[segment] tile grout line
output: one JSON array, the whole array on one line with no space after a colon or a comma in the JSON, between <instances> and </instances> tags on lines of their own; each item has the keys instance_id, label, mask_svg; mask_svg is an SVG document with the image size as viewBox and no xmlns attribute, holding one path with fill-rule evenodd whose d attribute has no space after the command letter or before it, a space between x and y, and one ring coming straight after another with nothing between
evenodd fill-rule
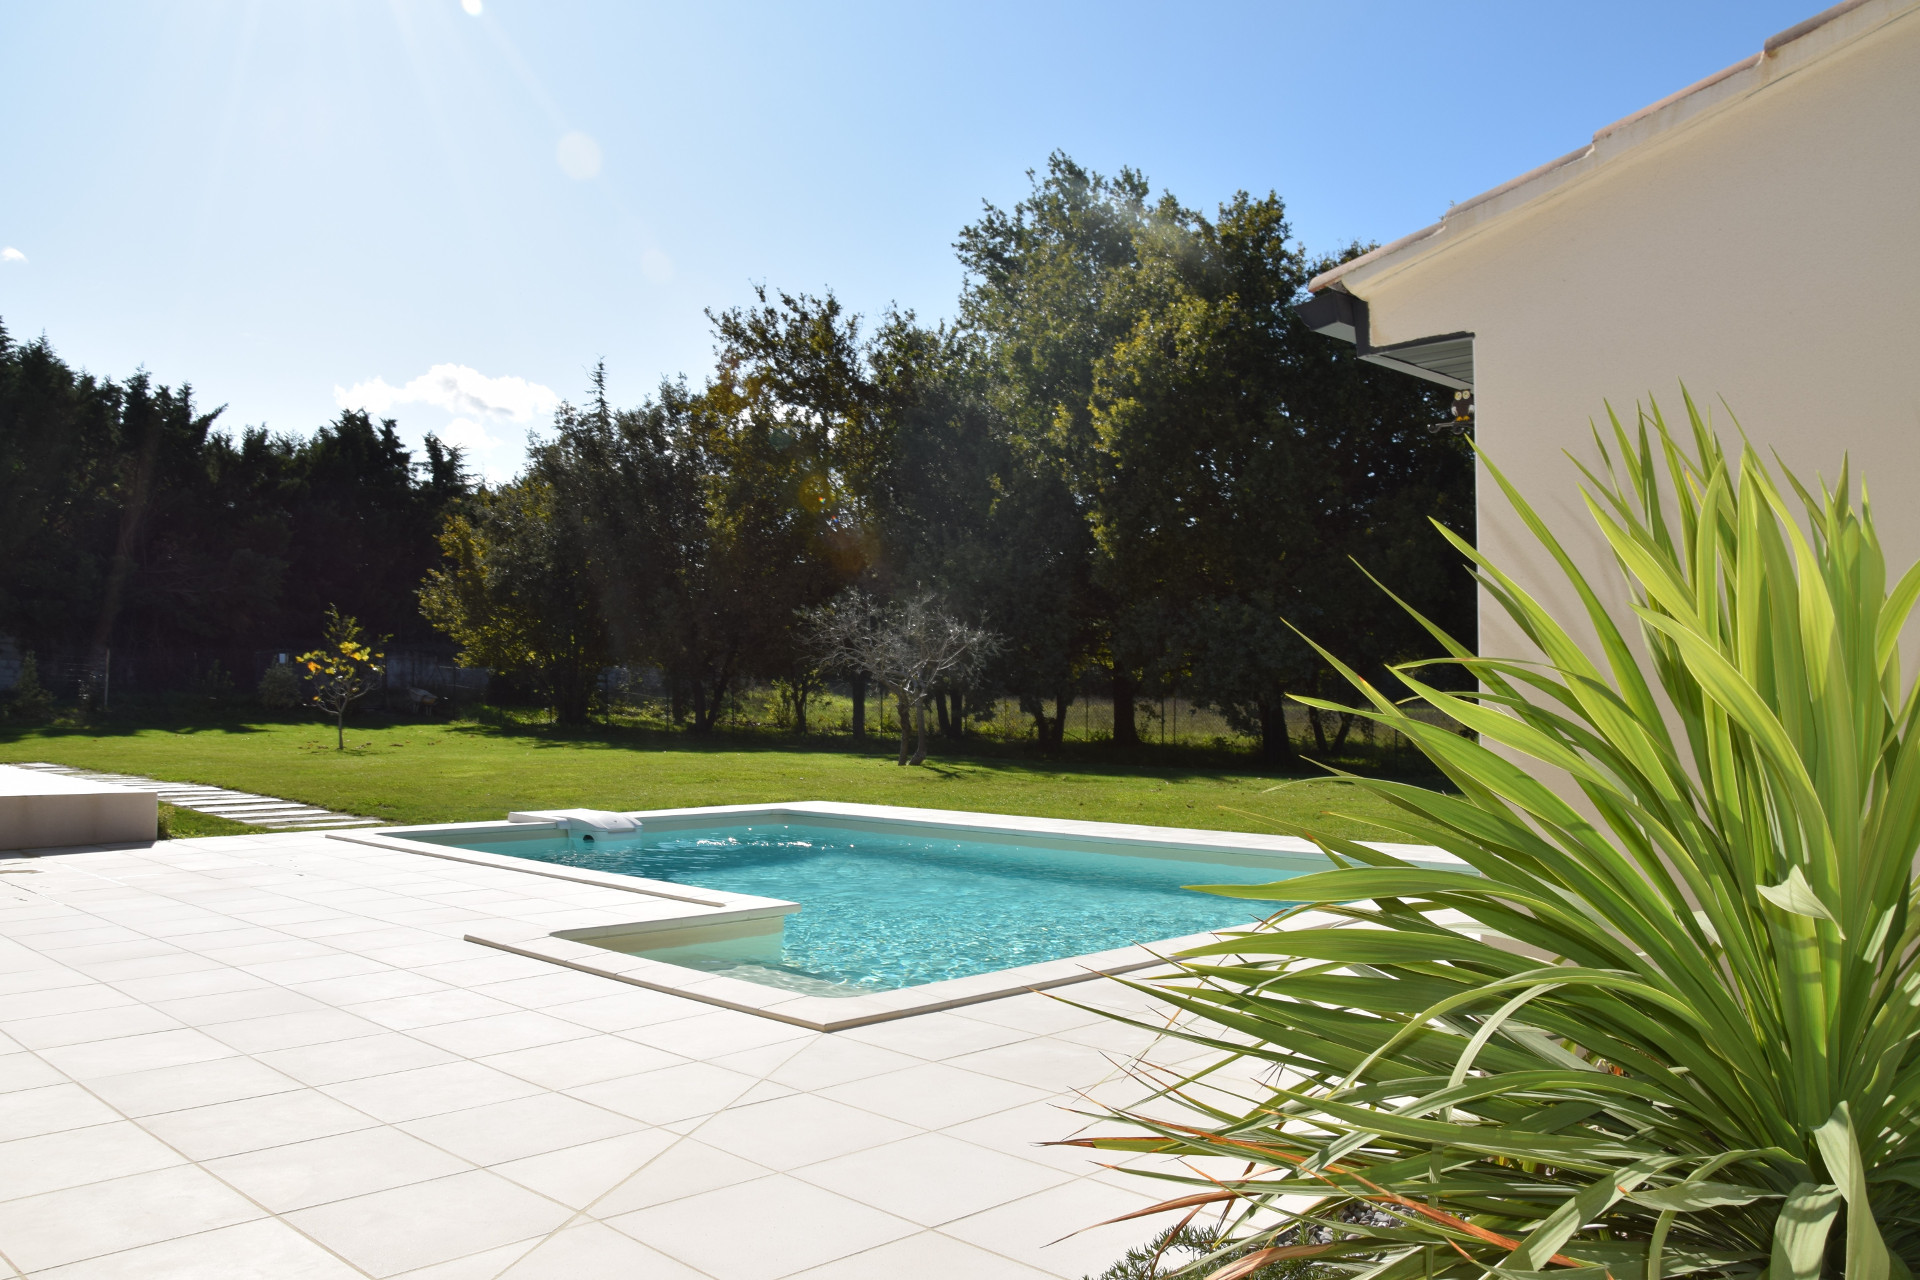
<instances>
[{"instance_id":1,"label":"tile grout line","mask_svg":"<svg viewBox=\"0 0 1920 1280\"><path fill-rule=\"evenodd\" d=\"M541 1198L549 1201L568 1211L570 1215L561 1225L553 1231L533 1239L531 1246L511 1263L507 1269L517 1265L529 1254L566 1227L573 1225L587 1213L584 1209L578 1209L559 1201L539 1190L472 1160L453 1151L407 1130L399 1128L397 1124L382 1120L378 1117L353 1104L324 1091L321 1086L309 1085L290 1076L289 1079L294 1079L300 1090L308 1090L361 1114L374 1122L369 1128L378 1127L392 1129L468 1165L470 1172L481 1172L488 1173ZM116 1114L125 1122L132 1124L141 1131L177 1154L190 1165L205 1174L266 1213L270 1218L283 1224L304 1238L311 1240L319 1247L336 1256L340 1256L333 1250L290 1222L281 1214L268 1208L239 1188L208 1168L200 1161L189 1157L176 1146L140 1123L139 1119L125 1113L122 1109L103 1098L84 1082L74 1077L68 1072L43 1058L37 1050L28 1049L27 1051L51 1069L67 1078L69 1082L80 1088ZM46 899L49 901L106 926L121 928L146 938L150 941L172 946L184 953L198 955L203 954L184 947L180 947L171 939L154 935L137 926L120 923L82 906L74 906L56 899ZM632 1120L633 1118L607 1107L578 1098L573 1098L573 1095L562 1090L554 1089L523 1076L517 1075L508 1069L488 1064L482 1064L522 1082L533 1086L547 1093L571 1098L575 1101L624 1120ZM125 889L132 890L183 906L195 906L196 904L185 902L163 891L150 887L136 886L114 876L87 869L83 873L93 878L102 880ZM88 983L95 983L109 987L123 995L129 994L120 990L111 980L97 978L73 968L57 958L50 956L29 944L21 943L58 966L87 979ZM251 974L244 967L219 960L214 961L218 967L235 971L263 981L278 989L289 991L297 995L302 993L293 990L290 985L256 974ZM596 1203L602 1199L637 1174L661 1155L677 1146L687 1135L677 1134L672 1142L659 1153L647 1160L643 1165L600 1196L592 1203ZM439 1049L432 1042L415 1037L409 1032L419 1028L404 1030L387 1027L382 1024L374 1024L383 1026L385 1033L398 1035L429 1048ZM203 1027L190 1026L189 1029L197 1030L223 1044L227 1043ZM250 1060L259 1061L255 1054L236 1049L236 1055ZM380 1076L404 1073L409 1068L402 1068L395 1071L377 1073L373 1076L360 1078L376 1078ZM342 1257L341 1260L365 1276L371 1274ZM311 942L320 940L300 938L296 935L282 934L290 940ZM290 902L302 902L306 900L275 893L275 896L287 897ZM345 1012L351 1012L351 1006L329 1006ZM579 1026L589 1034L594 1034L593 1029L582 1024L572 1024ZM379 923L390 923L377 917L364 917ZM398 966L386 966L402 972L411 972ZM184 1239L191 1238L191 1234L203 1234L201 1233L192 1233L188 1236L172 1237L172 1239ZM142 1006L153 1007L148 1001L140 1000ZM261 1063L270 1070L278 1070L269 1064ZM460 987L456 990L475 990L476 988ZM111 1254L93 1255L94 1258L111 1256ZM341 1200L354 1199L353 1195L340 1198ZM664 1126L648 1125L647 1128L660 1128ZM182 1108L181 1111L193 1110L198 1108ZM462 1108L455 1111L440 1114L455 1114ZM133 1248L150 1247L147 1245L133 1246ZM805 1045L797 1045L795 1053ZM599 1222L598 1218L589 1218L590 1221ZM272 932L281 933L284 932L274 928ZM342 1201L328 1201L323 1203L339 1203ZM165 1241L156 1241L149 1244L165 1243ZM77 1259L73 1261L87 1261L92 1259ZM271 928L271 926L253 926L263 928ZM303 1208L313 1208L319 1206L303 1206ZM356 954L343 951L339 954ZM212 1027L224 1024L207 1024ZM155 1114L179 1114L176 1112ZM237 1019L234 1021L245 1021L248 1019ZM113 1252L126 1252L124 1249ZM446 1261L456 1261L459 1259L450 1259ZM286 1092L295 1092L298 1090L290 1090ZM297 1145L289 1143L280 1145ZM263 1150L270 1150L273 1148L263 1148ZM522 1009L526 1006L515 1006ZM115 1179L106 1179L105 1181L112 1181ZM533 1012L540 1012L537 1010L529 1010ZM224 1228L212 1228L218 1230ZM213 957L202 957L209 959Z\"/></svg>"},{"instance_id":2,"label":"tile grout line","mask_svg":"<svg viewBox=\"0 0 1920 1280\"><path fill-rule=\"evenodd\" d=\"M325 935L313 937L292 933L274 923L258 923L250 916L267 915L293 908L353 918L368 927L379 926L413 930L449 942L459 941L457 934L441 934L431 923L424 925L394 919L395 914L411 914L414 909L408 906L404 911L385 900L370 910L351 903L336 904L329 899L352 879L339 872L294 872L291 879L276 873L289 869L273 865L283 859L278 856L283 850L288 861L296 859L301 851L319 843L324 838L317 832L310 834L290 833L248 853L259 856L250 868L203 867L190 870L168 867L167 862L168 849L164 846L151 849L127 850L128 861L108 868L71 867L77 881L90 881L104 888L108 886L185 913L212 913L291 942L317 944L324 952L345 955L364 955L392 972L412 973L416 969L403 964L378 959L378 950L366 952L333 946ZM88 906L85 895L96 891L83 888L75 893L74 884L63 876L61 885L48 885L51 894L37 893L33 896L64 913L71 913L75 924L92 924L113 928L135 937L144 938L181 954L194 956L209 962L212 970L245 974L250 979L265 985L262 989L274 989L304 996L296 989L300 984L254 972L240 963L204 953L196 949L192 941L198 934L178 934L163 936L153 931L167 929L181 921L140 919L141 911L123 905L125 898ZM497 1177L567 1211L568 1216L560 1225L543 1235L531 1238L531 1243L507 1264L506 1271L518 1266L530 1255L554 1237L587 1221L605 1223L592 1215L594 1207L664 1156L683 1145L682 1139L692 1137L698 1143L698 1135L715 1116L709 1114L684 1133L662 1125L643 1124L643 1129L665 1130L671 1137L669 1144L580 1209L523 1184L512 1177L453 1152L448 1152L438 1144L409 1133L417 1141L449 1155L470 1169L495 1173ZM19 944L38 953L44 961L92 985L98 985L115 991L124 996L131 994L120 990L119 982L134 980L98 977L73 966L29 942L23 941ZM228 914L219 903L201 901L208 891L238 894L268 902L269 906L250 908L246 913ZM361 1108L325 1092L323 1087L295 1079L293 1083L296 1089L318 1094L370 1118L373 1125L404 1133L408 1131L368 1113ZM370 881L360 887L392 899L407 898L424 905L438 901L431 895L420 896L401 888L391 886L389 881L376 882ZM103 1103L112 1113L150 1135L184 1159L184 1153L117 1107L107 1103L85 1082L73 1080L85 1092ZM1095 1045L1080 1046L1075 1042L1066 1042L1078 1048L1094 1048L1108 1064L1109 1070L1102 1083L1126 1070L1119 1057L1124 1056L1130 1062L1138 1059L1140 1053L1120 1054L1116 1051L1101 1050ZM511 1067L485 1064L491 1069L530 1085L543 1093L564 1097L573 1097L566 1089L549 1086L520 1074ZM388 1034L436 1049L442 1047L415 1034L424 1028L400 1029L373 1021L377 1030L366 1034ZM379 851L349 861L383 874L395 867L380 865L405 862ZM570 1017L561 1020L579 1028L583 1036L619 1034L623 1038L645 1046L649 1042L634 1035L610 1032L586 1023L576 1023ZM216 1181L232 1190L247 1202L262 1209L266 1208L196 1160L187 1160L189 1165L206 1173ZM794 1038L792 1050L780 1058L785 1063L814 1043L827 1037L802 1035ZM979 1243L948 1235L941 1226L928 1226L920 1229L977 1248L982 1247ZM217 1032L222 1023L203 1024L188 1022L189 1026L219 1041ZM987 1141L956 1135L956 1140L990 1151L1002 1150ZM544 1006L526 1004L520 1000L506 999L514 1009L538 1013L544 1012ZM924 1063L936 1063L946 1060L914 1050L903 1050L907 1055ZM582 1099L575 1100L629 1121L638 1118ZM486 981L470 987L456 981L444 984L459 990L480 991L494 983ZM954 1016L996 1027L1002 1025L986 1018L972 1019L966 1011L954 1011ZM351 1014L354 1006L319 1000L327 1007ZM1028 1038L1042 1040L1055 1039L1051 1032L1030 1032L1024 1032ZM770 1079L770 1072L779 1070L777 1066L752 1073L765 1082ZM236 1058L260 1060L253 1052L235 1049ZM989 1246L986 1251L1020 1264L1019 1258L998 1251ZM1023 1080L979 1072L989 1078L1006 1080L1023 1085ZM176 874L161 878L152 874L166 869ZM377 1072L375 1078L407 1069L399 1067L393 1071ZM54 1067L57 1075L72 1080L68 1072ZM858 1205L868 1203L856 1196L845 1197ZM654 1024L644 1023L631 1031L642 1032ZM304 1238L313 1239L297 1227L293 1231ZM267 1211L269 1217L285 1220L280 1214ZM196 1232L173 1239L187 1239L202 1233ZM700 1274L712 1274L684 1262ZM857 1102L849 1104L861 1110L868 1110ZM338 1255L323 1244L321 1248L330 1254ZM141 999L141 1004L154 1004L159 1002ZM289 921L289 926L296 927L303 922ZM1009 1026L1007 1030L1022 1031L1026 1029ZM65 930L47 930L46 935ZM506 978L498 981L511 982L518 979ZM927 1129L927 1133L937 1133L939 1129ZM245 1017L228 1021L245 1022ZM454 1019L452 1025L466 1019ZM1034 1086L1052 1091L1048 1086ZM150 877L158 883L147 883ZM782 1170L769 1170L777 1175ZM37 1057L38 1051L28 1050ZM891 1211L879 1208L883 1214ZM813 1092L802 1088L801 1093Z\"/></svg>"}]
</instances>

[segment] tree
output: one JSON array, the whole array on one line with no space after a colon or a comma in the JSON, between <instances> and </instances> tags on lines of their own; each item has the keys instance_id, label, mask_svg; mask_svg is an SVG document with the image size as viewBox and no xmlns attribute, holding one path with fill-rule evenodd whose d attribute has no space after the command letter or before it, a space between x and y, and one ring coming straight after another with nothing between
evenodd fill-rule
<instances>
[{"instance_id":1,"label":"tree","mask_svg":"<svg viewBox=\"0 0 1920 1280\"><path fill-rule=\"evenodd\" d=\"M456 642L462 664L527 674L534 680L558 723L577 724L587 721L599 677L610 661L608 633L586 541L579 525L560 510L555 486L537 462L531 473L494 491L481 492L447 520L439 538L446 564L428 574L418 593L422 613Z\"/></svg>"},{"instance_id":2,"label":"tree","mask_svg":"<svg viewBox=\"0 0 1920 1280\"><path fill-rule=\"evenodd\" d=\"M311 700L336 719L337 750L344 750L344 718L354 703L381 686L384 654L375 650L364 636L359 622L330 605L326 615L325 642L321 648L298 656L295 662L306 670Z\"/></svg>"},{"instance_id":3,"label":"tree","mask_svg":"<svg viewBox=\"0 0 1920 1280\"><path fill-rule=\"evenodd\" d=\"M1169 219L1143 242L1130 294L1132 330L1097 362L1093 394L1092 517L1104 580L1121 608L1112 626L1146 636L1134 649L1179 656L1188 688L1259 739L1267 762L1285 768L1295 761L1284 718L1289 695L1317 692L1329 671L1292 628L1327 637L1341 659L1366 670L1431 651L1431 641L1386 613L1353 561L1369 564L1396 591L1427 613L1455 622L1472 597L1462 560L1425 526L1429 516L1461 523L1471 489L1468 452L1461 440L1426 429L1443 414L1443 390L1369 365L1306 330L1291 310L1311 274L1326 267L1293 244L1279 197L1240 194L1211 220L1192 213Z\"/></svg>"},{"instance_id":4,"label":"tree","mask_svg":"<svg viewBox=\"0 0 1920 1280\"><path fill-rule=\"evenodd\" d=\"M1097 365L1134 328L1137 309L1131 295L1143 243L1178 232L1188 215L1170 196L1152 202L1146 177L1127 168L1110 180L1056 151L1026 197L1009 212L988 206L982 218L962 231L956 247L968 275L961 302L962 321L989 349L995 387L1026 488L1020 513L1027 553L1038 555L1052 570L1045 587L1055 594L1054 608L1074 608L1072 621L1037 633L1051 647L1033 652L1020 675L1043 678L1052 688L1028 687L1018 695L1048 737L1044 703L1051 699L1059 710L1050 732L1057 734L1081 670L1096 663L1109 672L1117 743L1137 743L1133 706L1145 669L1159 657L1149 632L1126 624L1128 598L1110 580L1090 524L1102 466L1091 403ZM1016 612L1032 617L1038 601L1020 599Z\"/></svg>"},{"instance_id":5,"label":"tree","mask_svg":"<svg viewBox=\"0 0 1920 1280\"><path fill-rule=\"evenodd\" d=\"M968 624L945 610L931 594L918 594L890 606L852 589L830 604L805 613L810 647L822 665L869 671L897 701L902 728L898 765L919 765L926 757L926 708L929 698L946 683L960 683L1002 647L1003 639L988 630ZM909 735L918 735L910 756Z\"/></svg>"},{"instance_id":6,"label":"tree","mask_svg":"<svg viewBox=\"0 0 1920 1280\"><path fill-rule=\"evenodd\" d=\"M190 386L167 387L141 373L117 382L67 366L45 339L18 345L0 328L0 583L0 630L52 659L98 663L105 647L156 654L185 649L299 648L318 638L315 621L328 601L380 632L423 637L427 631L413 604L413 589L438 556L435 537L446 505L468 490L459 453L429 437L422 462L401 445L395 426L351 411L305 439L273 434L262 428L220 431L221 410L200 407ZM149 677L165 664L141 660L138 667ZM176 674L204 671L204 655Z\"/></svg>"}]
</instances>

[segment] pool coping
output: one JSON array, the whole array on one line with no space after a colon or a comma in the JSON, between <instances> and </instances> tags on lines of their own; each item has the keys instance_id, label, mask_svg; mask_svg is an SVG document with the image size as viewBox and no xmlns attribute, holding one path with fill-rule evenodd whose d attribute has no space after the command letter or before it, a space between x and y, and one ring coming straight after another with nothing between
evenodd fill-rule
<instances>
[{"instance_id":1,"label":"pool coping","mask_svg":"<svg viewBox=\"0 0 1920 1280\"><path fill-rule=\"evenodd\" d=\"M470 942L629 984L827 1033L1165 965L1168 956L1223 936L1207 932L860 996L828 998L755 983L595 946L561 934L628 932L731 923L748 926L800 909L801 904L434 844L400 834L502 829L503 821L332 831L328 838L619 890L651 900L630 923L607 921L605 911L583 912L577 922L548 920L519 928L496 926L464 935ZM630 815L646 823L691 826L717 818L831 819L842 825L943 829L972 836L1016 837L1028 843L1126 855L1120 847L1150 843L1158 854L1233 855L1273 863L1275 870L1302 871L1328 868L1328 857L1309 841L1294 837L850 803L807 801L635 811ZM1432 846L1364 842L1411 861L1466 870L1463 861ZM1325 913L1304 913L1289 922L1291 928L1340 923Z\"/></svg>"}]
</instances>

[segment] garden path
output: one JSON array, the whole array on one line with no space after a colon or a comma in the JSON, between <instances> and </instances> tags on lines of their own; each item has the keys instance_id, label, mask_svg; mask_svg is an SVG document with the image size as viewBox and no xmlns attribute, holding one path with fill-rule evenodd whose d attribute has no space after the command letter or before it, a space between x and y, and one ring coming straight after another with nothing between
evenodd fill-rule
<instances>
[{"instance_id":1,"label":"garden path","mask_svg":"<svg viewBox=\"0 0 1920 1280\"><path fill-rule=\"evenodd\" d=\"M12 766L155 793L163 803L272 830L309 830L381 825L382 819L352 815L274 797L197 784L166 782L140 776L88 770L49 762L22 762Z\"/></svg>"}]
</instances>

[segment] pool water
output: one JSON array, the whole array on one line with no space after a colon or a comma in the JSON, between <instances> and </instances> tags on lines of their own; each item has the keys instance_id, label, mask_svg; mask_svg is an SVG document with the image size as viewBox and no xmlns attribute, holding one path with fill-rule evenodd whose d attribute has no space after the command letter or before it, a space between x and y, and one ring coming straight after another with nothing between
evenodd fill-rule
<instances>
[{"instance_id":1,"label":"pool water","mask_svg":"<svg viewBox=\"0 0 1920 1280\"><path fill-rule=\"evenodd\" d=\"M1277 903L1255 903L1195 892L1181 886L1211 883L1267 883L1291 874L1262 866L1061 850L794 824L769 824L694 831L647 832L627 847L570 848L565 838L464 846L680 884L795 901L803 908L785 918L784 933L754 948L723 944L646 951L651 958L818 995L863 995L1250 923L1279 908Z\"/></svg>"}]
</instances>

